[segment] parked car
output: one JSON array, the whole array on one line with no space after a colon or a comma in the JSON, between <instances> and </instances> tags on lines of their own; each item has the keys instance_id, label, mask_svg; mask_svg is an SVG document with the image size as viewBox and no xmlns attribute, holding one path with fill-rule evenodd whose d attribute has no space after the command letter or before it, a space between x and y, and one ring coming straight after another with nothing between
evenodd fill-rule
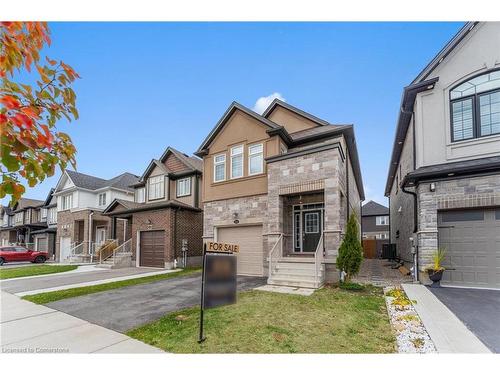
<instances>
[{"instance_id":1,"label":"parked car","mask_svg":"<svg viewBox=\"0 0 500 375\"><path fill-rule=\"evenodd\" d=\"M29 261L33 263L44 263L49 257L48 252L40 251L35 251L27 248L23 246L0 246L0 266L7 262L25 261Z\"/></svg>"}]
</instances>

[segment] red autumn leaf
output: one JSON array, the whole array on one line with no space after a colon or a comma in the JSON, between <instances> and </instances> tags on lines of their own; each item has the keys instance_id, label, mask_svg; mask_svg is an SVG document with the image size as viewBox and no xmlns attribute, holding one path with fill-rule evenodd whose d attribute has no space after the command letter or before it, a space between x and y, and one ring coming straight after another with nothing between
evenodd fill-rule
<instances>
[{"instance_id":1,"label":"red autumn leaf","mask_svg":"<svg viewBox=\"0 0 500 375\"><path fill-rule=\"evenodd\" d=\"M0 103L3 103L7 109L13 109L21 107L20 106L20 102L14 97L9 95L5 95L1 98L0 99Z\"/></svg>"}]
</instances>

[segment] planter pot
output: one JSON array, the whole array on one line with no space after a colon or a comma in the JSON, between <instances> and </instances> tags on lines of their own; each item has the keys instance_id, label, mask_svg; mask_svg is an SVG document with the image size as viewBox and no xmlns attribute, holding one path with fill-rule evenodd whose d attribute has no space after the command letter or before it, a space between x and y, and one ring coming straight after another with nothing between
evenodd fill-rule
<instances>
[{"instance_id":1,"label":"planter pot","mask_svg":"<svg viewBox=\"0 0 500 375\"><path fill-rule=\"evenodd\" d=\"M440 287L440 281L441 281L444 270L435 271L433 270L428 270L428 273L429 279L433 282L431 286L429 287L435 287L433 288Z\"/></svg>"}]
</instances>

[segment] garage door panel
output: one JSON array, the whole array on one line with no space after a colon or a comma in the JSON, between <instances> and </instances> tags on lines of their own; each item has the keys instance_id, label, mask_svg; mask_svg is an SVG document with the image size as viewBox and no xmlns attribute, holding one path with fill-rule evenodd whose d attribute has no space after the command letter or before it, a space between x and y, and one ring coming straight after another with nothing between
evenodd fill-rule
<instances>
[{"instance_id":1,"label":"garage door panel","mask_svg":"<svg viewBox=\"0 0 500 375\"><path fill-rule=\"evenodd\" d=\"M255 225L253 226L223 227L217 229L217 240L221 242L235 243L240 245L240 251L237 255L237 270L238 274L246 275L263 276L263 263L264 259L262 239L262 225Z\"/></svg>"},{"instance_id":2,"label":"garage door panel","mask_svg":"<svg viewBox=\"0 0 500 375\"><path fill-rule=\"evenodd\" d=\"M448 269L443 276L443 284L446 285L490 287L499 288L500 260L500 223L496 218L496 212L491 209L467 210L443 212L439 212L439 246L446 249L447 253L442 265Z\"/></svg>"},{"instance_id":3,"label":"garage door panel","mask_svg":"<svg viewBox=\"0 0 500 375\"><path fill-rule=\"evenodd\" d=\"M145 232L141 232L140 237L140 265L147 267L154 267L165 268L165 238L164 231L147 231Z\"/></svg>"}]
</instances>

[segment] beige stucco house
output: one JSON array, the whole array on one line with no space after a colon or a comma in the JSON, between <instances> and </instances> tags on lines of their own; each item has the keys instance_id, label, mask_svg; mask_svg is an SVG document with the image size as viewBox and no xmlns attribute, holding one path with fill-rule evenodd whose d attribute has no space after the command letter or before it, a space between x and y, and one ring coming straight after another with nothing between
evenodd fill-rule
<instances>
[{"instance_id":1,"label":"beige stucco house","mask_svg":"<svg viewBox=\"0 0 500 375\"><path fill-rule=\"evenodd\" d=\"M204 169L203 190L204 225L203 234L205 242L211 240L241 244L238 256L238 274L265 276L270 284L319 287L327 280L334 280L339 276L335 266L336 257L349 214L354 213L360 221L360 203L364 198L358 154L352 125L334 125L279 100L274 100L262 115L236 103L231 104L220 120L203 142L195 154L203 158Z\"/></svg>"},{"instance_id":2,"label":"beige stucco house","mask_svg":"<svg viewBox=\"0 0 500 375\"><path fill-rule=\"evenodd\" d=\"M444 285L500 288L500 50L500 22L469 22L457 34L404 90L385 192L390 200L391 242L396 243L398 256L416 269L415 278L423 282L429 282L424 270L431 261L431 257L438 247L446 249Z\"/></svg>"}]
</instances>

